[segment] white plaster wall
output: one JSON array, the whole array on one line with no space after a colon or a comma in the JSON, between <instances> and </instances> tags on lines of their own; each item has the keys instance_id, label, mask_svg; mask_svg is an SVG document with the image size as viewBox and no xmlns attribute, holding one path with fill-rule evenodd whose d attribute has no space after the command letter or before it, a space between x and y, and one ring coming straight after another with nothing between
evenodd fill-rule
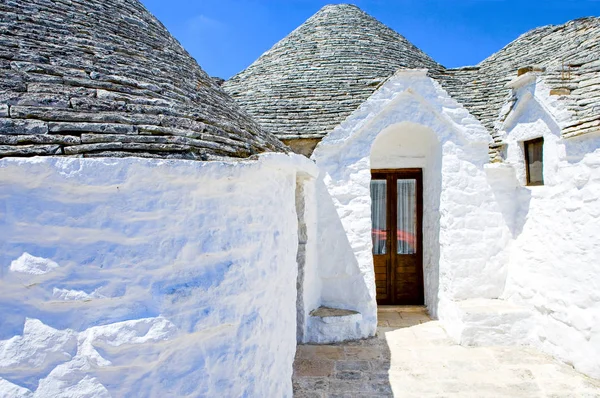
<instances>
[{"instance_id":1,"label":"white plaster wall","mask_svg":"<svg viewBox=\"0 0 600 398\"><path fill-rule=\"evenodd\" d=\"M295 204L296 176L299 170L315 172L314 165L298 156L264 155L259 160L233 163L147 160L143 159L69 159L46 158L0 159L0 397L116 396L292 396L291 375L296 343L296 291L298 234Z\"/></svg>"},{"instance_id":2,"label":"white plaster wall","mask_svg":"<svg viewBox=\"0 0 600 398\"><path fill-rule=\"evenodd\" d=\"M526 306L534 312L536 324L533 343L558 358L574 365L576 369L600 379L600 242L598 238L598 229L600 225L600 135L588 135L578 138L562 139L555 118L550 116L557 113L545 88L539 82L519 89L519 102L512 117L505 127L505 139L507 143L507 163L514 168L514 177L518 182L515 192L516 213L514 223L517 227L511 250L508 279L504 298ZM544 186L525 187L525 169L522 141L544 136Z\"/></svg>"},{"instance_id":3,"label":"white plaster wall","mask_svg":"<svg viewBox=\"0 0 600 398\"><path fill-rule=\"evenodd\" d=\"M320 228L318 232L319 240L326 240L333 246L333 241L344 250L319 250L319 267L328 272L323 278L323 296L344 297L344 301L350 303L364 300L364 287L368 289L370 303L363 304L364 322L374 329L376 313L371 235L370 192L371 148L378 135L388 127L405 123L421 126L432 132L439 143L440 158L431 164L440 169L438 179L441 189L436 188L436 177L429 178L425 191L431 196L439 193L440 197L423 199L430 204L430 212L423 217L432 225L439 214L439 231L423 231L432 243L439 234L439 263L428 265L427 304L433 315L443 316L438 311L438 301L459 300L476 297L497 298L504 289L506 270L506 248L510 235L505 218L488 182L484 167L488 160L489 133L423 71L400 71L383 85L373 96L321 142L312 156L321 170L324 187L329 195L342 227L334 231ZM425 248L433 262L437 256L436 247ZM432 281L438 271L439 281ZM388 165L394 159L386 159ZM352 255L346 250L349 245Z\"/></svg>"},{"instance_id":4,"label":"white plaster wall","mask_svg":"<svg viewBox=\"0 0 600 398\"><path fill-rule=\"evenodd\" d=\"M317 239L317 203L315 182L314 178L308 178L302 175L297 181L296 193L297 207L299 218L299 236L298 259L299 270L298 285L298 331L297 336L299 344L307 341L310 312L320 307L321 299L321 280L319 276L317 254L319 243Z\"/></svg>"},{"instance_id":5,"label":"white plaster wall","mask_svg":"<svg viewBox=\"0 0 600 398\"><path fill-rule=\"evenodd\" d=\"M316 188L318 207L317 240L318 244L317 253L318 275L321 288L319 292L320 302L322 306L358 311L362 314L361 321L354 325L340 324L326 325L328 332L316 332L317 336L313 336L312 340L321 343L363 338L373 336L376 331L376 306L371 286L374 290L374 274L368 275L364 274L354 253L350 240L345 231L334 203L335 197L331 196L322 174L316 182ZM360 208L365 206L365 197L356 199L353 205ZM359 245L365 245L368 243L362 239Z\"/></svg>"}]
</instances>

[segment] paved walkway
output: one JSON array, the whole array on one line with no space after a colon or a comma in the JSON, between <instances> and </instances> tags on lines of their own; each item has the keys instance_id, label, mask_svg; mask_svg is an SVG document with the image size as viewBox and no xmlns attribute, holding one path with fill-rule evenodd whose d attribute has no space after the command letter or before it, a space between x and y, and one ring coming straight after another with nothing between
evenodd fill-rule
<instances>
[{"instance_id":1,"label":"paved walkway","mask_svg":"<svg viewBox=\"0 0 600 398\"><path fill-rule=\"evenodd\" d=\"M600 382L586 377L575 371L569 366L559 363L552 358L533 349L520 347L463 347L450 340L439 322L432 321L421 307L381 307L379 311L379 325L377 338L335 345L306 345L298 347L294 369L294 398L420 397L550 397L555 398L578 397L600 397Z\"/></svg>"}]
</instances>

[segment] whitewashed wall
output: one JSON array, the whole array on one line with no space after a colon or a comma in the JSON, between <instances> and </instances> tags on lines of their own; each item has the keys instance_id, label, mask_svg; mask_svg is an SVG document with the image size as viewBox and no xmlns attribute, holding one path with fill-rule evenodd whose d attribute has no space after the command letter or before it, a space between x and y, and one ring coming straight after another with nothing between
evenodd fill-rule
<instances>
[{"instance_id":1,"label":"whitewashed wall","mask_svg":"<svg viewBox=\"0 0 600 398\"><path fill-rule=\"evenodd\" d=\"M314 178L306 178L306 174L297 179L296 195L299 224L299 243L297 259L299 267L299 274L297 287L298 293L297 308L297 343L308 343L310 311L318 309L321 303L321 281L319 277L317 254L319 245L317 238L317 227L318 205Z\"/></svg>"},{"instance_id":2,"label":"whitewashed wall","mask_svg":"<svg viewBox=\"0 0 600 398\"><path fill-rule=\"evenodd\" d=\"M404 166L418 162L424 165L426 205L424 220L430 227L424 231L426 303L433 315L442 316L443 303L475 297L497 298L504 289L506 273L506 246L510 238L510 233L503 213L488 182L484 167L488 160L489 133L423 71L400 71L383 85L373 96L319 144L312 157L321 170L324 187L333 200L329 206L336 210L342 228L335 231L318 229L319 241L327 241L331 247L343 249L336 251L319 251L319 265L323 273L323 296L326 302L333 299L330 294L343 298L341 305L354 305L364 314L362 329L365 334L374 330L376 313L371 234L370 170L383 164ZM428 130L436 143L431 149L436 155L430 159L409 159L409 154L417 148L418 140L404 150L405 159L395 159L377 154L379 163L372 163L371 150L376 138L387 128L402 134L408 130L418 134Z\"/></svg>"},{"instance_id":3,"label":"whitewashed wall","mask_svg":"<svg viewBox=\"0 0 600 398\"><path fill-rule=\"evenodd\" d=\"M298 235L295 201L297 172L314 172L314 165L298 156L264 155L259 160L230 163L121 159L68 159L46 158L0 159L0 397L211 396L292 396L292 365L296 343L296 291Z\"/></svg>"},{"instance_id":4,"label":"whitewashed wall","mask_svg":"<svg viewBox=\"0 0 600 398\"><path fill-rule=\"evenodd\" d=\"M513 168L512 172L517 186L515 193L515 235L511 250L508 280L504 297L511 301L525 305L534 312L536 324L533 343L558 358L574 365L577 369L594 377L600 377L600 134L588 135L577 138L562 139L557 123L561 123L561 109L557 109L555 98L547 96L549 89L535 80L517 90L519 101L505 127L505 139L507 143L507 163ZM523 141L544 136L544 186L526 187Z\"/></svg>"}]
</instances>

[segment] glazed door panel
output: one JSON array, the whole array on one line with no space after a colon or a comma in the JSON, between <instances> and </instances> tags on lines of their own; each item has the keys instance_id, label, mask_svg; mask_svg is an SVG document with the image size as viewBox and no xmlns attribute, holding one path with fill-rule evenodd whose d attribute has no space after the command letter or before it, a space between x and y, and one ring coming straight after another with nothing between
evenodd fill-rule
<instances>
[{"instance_id":1,"label":"glazed door panel","mask_svg":"<svg viewBox=\"0 0 600 398\"><path fill-rule=\"evenodd\" d=\"M422 171L418 169L398 169L396 170L373 170L371 186L372 210L372 229L373 253L378 303L392 305L423 305L422 238Z\"/></svg>"},{"instance_id":2,"label":"glazed door panel","mask_svg":"<svg viewBox=\"0 0 600 398\"><path fill-rule=\"evenodd\" d=\"M390 268L388 260L390 249L390 242L388 238L388 231L387 227L388 221L388 191L387 180L372 180L371 185L372 213L372 229L373 253L376 281L376 285L377 297L386 300L391 299L390 272Z\"/></svg>"}]
</instances>

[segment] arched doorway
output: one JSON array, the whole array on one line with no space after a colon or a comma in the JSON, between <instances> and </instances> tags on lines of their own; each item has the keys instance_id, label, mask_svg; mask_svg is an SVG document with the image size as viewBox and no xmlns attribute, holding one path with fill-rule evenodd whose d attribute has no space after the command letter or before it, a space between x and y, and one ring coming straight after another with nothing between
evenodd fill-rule
<instances>
[{"instance_id":1,"label":"arched doorway","mask_svg":"<svg viewBox=\"0 0 600 398\"><path fill-rule=\"evenodd\" d=\"M439 233L440 167L440 151L438 141L433 132L424 126L412 123L399 123L386 128L376 138L371 149L371 211L374 270L378 305L419 305L435 302L438 286Z\"/></svg>"}]
</instances>

